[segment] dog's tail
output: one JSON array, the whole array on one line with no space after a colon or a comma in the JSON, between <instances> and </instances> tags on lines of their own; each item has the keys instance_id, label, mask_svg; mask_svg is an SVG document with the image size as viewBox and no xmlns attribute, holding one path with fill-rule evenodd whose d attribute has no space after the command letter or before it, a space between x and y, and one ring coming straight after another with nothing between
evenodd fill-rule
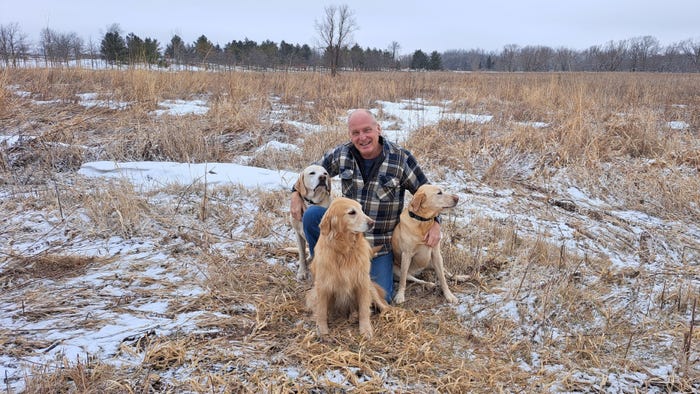
<instances>
[{"instance_id":1,"label":"dog's tail","mask_svg":"<svg viewBox=\"0 0 700 394\"><path fill-rule=\"evenodd\" d=\"M373 281L372 282L373 286L371 288L372 302L375 307L379 309L380 313L382 313L386 310L390 308L389 304L385 300L386 293L384 289L380 285Z\"/></svg>"}]
</instances>

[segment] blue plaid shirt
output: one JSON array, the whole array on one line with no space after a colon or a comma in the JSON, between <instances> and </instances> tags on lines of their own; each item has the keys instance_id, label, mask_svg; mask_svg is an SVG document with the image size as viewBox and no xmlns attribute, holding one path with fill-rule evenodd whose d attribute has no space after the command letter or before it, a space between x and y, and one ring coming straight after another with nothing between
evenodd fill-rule
<instances>
[{"instance_id":1,"label":"blue plaid shirt","mask_svg":"<svg viewBox=\"0 0 700 394\"><path fill-rule=\"evenodd\" d=\"M422 184L428 183L428 179L419 166L414 156L408 151L380 136L380 142L382 146L382 152L375 162L369 174L364 173L364 162L361 156L351 142L340 145L326 153L318 164L322 165L329 173L331 177L338 175L341 181L343 196L356 200L362 205L364 213L376 221L373 230L365 234L369 242L374 246L383 246L378 254L387 254L391 249L391 236L403 209L405 190L413 195Z\"/></svg>"}]
</instances>

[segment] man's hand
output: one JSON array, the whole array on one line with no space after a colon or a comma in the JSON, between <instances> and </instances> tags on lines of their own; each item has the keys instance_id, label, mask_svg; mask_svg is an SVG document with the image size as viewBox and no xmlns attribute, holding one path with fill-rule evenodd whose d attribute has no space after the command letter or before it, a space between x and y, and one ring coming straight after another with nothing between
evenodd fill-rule
<instances>
[{"instance_id":1,"label":"man's hand","mask_svg":"<svg viewBox=\"0 0 700 394\"><path fill-rule=\"evenodd\" d=\"M304 211L304 205L301 196L296 191L291 194L290 209L291 214L294 219L301 221Z\"/></svg>"},{"instance_id":2,"label":"man's hand","mask_svg":"<svg viewBox=\"0 0 700 394\"><path fill-rule=\"evenodd\" d=\"M436 220L426 234L424 241L427 246L432 248L438 245L440 241L441 237L441 228L440 224Z\"/></svg>"}]
</instances>

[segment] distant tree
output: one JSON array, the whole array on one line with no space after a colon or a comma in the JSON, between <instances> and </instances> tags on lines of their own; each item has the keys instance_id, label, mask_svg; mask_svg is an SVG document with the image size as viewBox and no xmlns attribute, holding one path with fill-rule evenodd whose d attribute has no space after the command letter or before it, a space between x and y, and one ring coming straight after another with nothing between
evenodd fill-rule
<instances>
[{"instance_id":1,"label":"distant tree","mask_svg":"<svg viewBox=\"0 0 700 394\"><path fill-rule=\"evenodd\" d=\"M630 67L631 71L648 71L649 63L652 58L659 53L659 41L655 38L651 36L645 36L641 37L636 37L629 40Z\"/></svg>"},{"instance_id":2,"label":"distant tree","mask_svg":"<svg viewBox=\"0 0 700 394\"><path fill-rule=\"evenodd\" d=\"M267 67L274 67L277 65L278 53L279 49L277 44L270 40L265 40L259 45L259 49L261 53L263 58L260 66Z\"/></svg>"},{"instance_id":3,"label":"distant tree","mask_svg":"<svg viewBox=\"0 0 700 394\"><path fill-rule=\"evenodd\" d=\"M501 57L501 63L503 66L503 71L513 72L517 70L517 58L519 54L520 49L518 45L514 44L510 44L505 46L502 52Z\"/></svg>"},{"instance_id":4,"label":"distant tree","mask_svg":"<svg viewBox=\"0 0 700 394\"><path fill-rule=\"evenodd\" d=\"M564 47L560 47L555 50L554 57L554 61L556 65L556 69L560 71L572 71L574 62L576 59L576 55L574 51L570 49Z\"/></svg>"},{"instance_id":5,"label":"distant tree","mask_svg":"<svg viewBox=\"0 0 700 394\"><path fill-rule=\"evenodd\" d=\"M544 46L526 46L520 49L519 57L521 66L524 71L546 71L550 70L550 66L554 51L550 47Z\"/></svg>"},{"instance_id":6,"label":"distant tree","mask_svg":"<svg viewBox=\"0 0 700 394\"><path fill-rule=\"evenodd\" d=\"M6 25L0 25L0 57L6 66L10 66L17 67L19 61L27 56L29 46L27 40L26 35L21 31L18 23L11 23Z\"/></svg>"},{"instance_id":7,"label":"distant tree","mask_svg":"<svg viewBox=\"0 0 700 394\"><path fill-rule=\"evenodd\" d=\"M628 42L625 40L621 40L616 42L611 40L606 44L598 54L598 65L602 71L620 71L627 54L628 48Z\"/></svg>"},{"instance_id":8,"label":"distant tree","mask_svg":"<svg viewBox=\"0 0 700 394\"><path fill-rule=\"evenodd\" d=\"M398 52L401 48L400 44L396 41L392 41L390 45L389 46L389 51L391 55L391 60L393 64L392 66L398 69L399 67L399 63L397 58L398 54Z\"/></svg>"},{"instance_id":9,"label":"distant tree","mask_svg":"<svg viewBox=\"0 0 700 394\"><path fill-rule=\"evenodd\" d=\"M325 49L332 76L336 76L340 62L342 49L347 46L351 38L352 33L358 29L353 13L347 5L338 6L326 6L324 18L320 21L316 21L316 31L318 32L321 42Z\"/></svg>"},{"instance_id":10,"label":"distant tree","mask_svg":"<svg viewBox=\"0 0 700 394\"><path fill-rule=\"evenodd\" d=\"M700 71L700 40L687 39L683 41L678 44L679 52L688 60L690 67L690 71Z\"/></svg>"},{"instance_id":11,"label":"distant tree","mask_svg":"<svg viewBox=\"0 0 700 394\"><path fill-rule=\"evenodd\" d=\"M350 57L351 67L355 70L359 70L364 69L365 63L365 54L362 48L356 43L350 50Z\"/></svg>"},{"instance_id":12,"label":"distant tree","mask_svg":"<svg viewBox=\"0 0 700 394\"><path fill-rule=\"evenodd\" d=\"M433 51L430 56L427 67L428 70L434 70L432 71L443 70L441 57L440 55L437 51Z\"/></svg>"},{"instance_id":13,"label":"distant tree","mask_svg":"<svg viewBox=\"0 0 700 394\"><path fill-rule=\"evenodd\" d=\"M194 43L194 51L198 61L204 62L207 61L208 57L212 55L214 48L214 44L210 41L208 39L205 35L201 35Z\"/></svg>"},{"instance_id":14,"label":"distant tree","mask_svg":"<svg viewBox=\"0 0 700 394\"><path fill-rule=\"evenodd\" d=\"M61 33L48 28L41 30L40 39L40 49L47 63L63 63L67 64L72 59L80 59L84 45L82 40L75 32L67 33Z\"/></svg>"},{"instance_id":15,"label":"distant tree","mask_svg":"<svg viewBox=\"0 0 700 394\"><path fill-rule=\"evenodd\" d=\"M139 37L133 33L129 33L125 39L127 50L128 62L131 64L135 64L141 62L145 62L145 50L144 41Z\"/></svg>"},{"instance_id":16,"label":"distant tree","mask_svg":"<svg viewBox=\"0 0 700 394\"><path fill-rule=\"evenodd\" d=\"M410 64L410 69L428 69L430 59L422 50L418 49L413 53Z\"/></svg>"},{"instance_id":17,"label":"distant tree","mask_svg":"<svg viewBox=\"0 0 700 394\"><path fill-rule=\"evenodd\" d=\"M186 59L188 50L182 38L178 35L174 35L171 39L164 52L165 57L175 61L177 63L184 63L185 59Z\"/></svg>"},{"instance_id":18,"label":"distant tree","mask_svg":"<svg viewBox=\"0 0 700 394\"><path fill-rule=\"evenodd\" d=\"M104 59L113 64L126 61L128 57L128 52L125 40L121 35L119 25L114 24L109 27L107 32L101 42L101 54Z\"/></svg>"}]
</instances>

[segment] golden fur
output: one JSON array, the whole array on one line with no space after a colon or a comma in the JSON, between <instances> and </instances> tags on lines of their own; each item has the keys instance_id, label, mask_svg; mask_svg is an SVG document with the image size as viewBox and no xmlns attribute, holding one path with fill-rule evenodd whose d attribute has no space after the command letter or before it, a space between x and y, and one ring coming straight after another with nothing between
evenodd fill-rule
<instances>
[{"instance_id":1,"label":"golden fur","mask_svg":"<svg viewBox=\"0 0 700 394\"><path fill-rule=\"evenodd\" d=\"M401 214L399 223L392 234L392 246L394 257L394 276L399 279L399 285L393 301L398 304L405 302L406 279L433 287L434 284L415 278L415 276L426 268L434 269L444 295L448 302L454 303L458 300L451 292L446 281L442 255L439 244L432 248L425 245L424 239L435 218L443 209L455 207L459 199L456 195L443 193L438 186L425 184L419 188L408 205ZM411 217L410 212L420 217L428 220L421 220ZM461 275L457 280L465 280Z\"/></svg>"},{"instance_id":2,"label":"golden fur","mask_svg":"<svg viewBox=\"0 0 700 394\"><path fill-rule=\"evenodd\" d=\"M375 222L364 214L359 203L348 198L338 197L333 200L320 222L320 236L315 248L314 258L311 267L314 283L307 296L307 306L313 311L319 337L329 334L328 319L329 312L343 313L348 315L355 311L358 312L360 333L369 339L373 334L370 318L372 303L383 312L389 305L385 302L383 289L370 279L370 262L375 252L362 233L371 230Z\"/></svg>"},{"instance_id":3,"label":"golden fur","mask_svg":"<svg viewBox=\"0 0 700 394\"><path fill-rule=\"evenodd\" d=\"M311 204L322 206L327 208L330 204L331 200L331 179L324 167L317 165L310 165L301 172L294 186L295 190L299 193L304 202L304 211ZM304 235L302 222L290 215L291 224L295 231L297 244L298 256L297 280L305 280L308 276L308 269L306 247L306 240Z\"/></svg>"}]
</instances>

